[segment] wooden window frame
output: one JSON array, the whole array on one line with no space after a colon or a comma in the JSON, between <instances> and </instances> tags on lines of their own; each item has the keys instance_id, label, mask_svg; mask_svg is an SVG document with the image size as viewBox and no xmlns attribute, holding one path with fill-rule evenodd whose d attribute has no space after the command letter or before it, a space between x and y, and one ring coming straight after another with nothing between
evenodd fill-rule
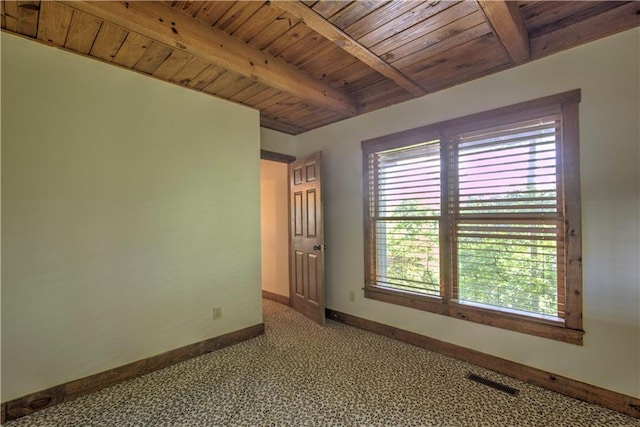
<instances>
[{"instance_id":1,"label":"wooden window frame","mask_svg":"<svg viewBox=\"0 0 640 427\"><path fill-rule=\"evenodd\" d=\"M362 142L365 270L364 297L478 323L578 345L583 345L582 308L581 204L580 198L579 139L579 118L578 105L581 99L581 90L571 91L446 121L368 140ZM449 150L448 135L466 130L497 126L516 122L521 119L543 114L551 108L560 109L562 118L561 145L558 155L561 168L562 202L565 235L564 240L564 261L565 309L564 318L553 320L474 305L461 304L451 299L453 265L450 233L452 229L450 216L443 213L443 222L441 230L441 248L445 250L441 255L441 295L437 297L412 292L377 286L374 282L376 276L375 267L371 259L373 242L372 225L369 212L369 155L378 152L418 144L435 134L440 135L441 150ZM448 198L448 161L441 161L443 208ZM441 158L448 159L446 151Z\"/></svg>"}]
</instances>

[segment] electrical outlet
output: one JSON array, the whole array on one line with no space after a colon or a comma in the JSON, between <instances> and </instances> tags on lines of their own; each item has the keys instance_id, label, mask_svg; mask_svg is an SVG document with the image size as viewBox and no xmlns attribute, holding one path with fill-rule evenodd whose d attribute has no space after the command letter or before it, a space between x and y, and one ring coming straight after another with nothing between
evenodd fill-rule
<instances>
[{"instance_id":1,"label":"electrical outlet","mask_svg":"<svg viewBox=\"0 0 640 427\"><path fill-rule=\"evenodd\" d=\"M351 302L355 302L355 292L353 291L349 291L349 301Z\"/></svg>"},{"instance_id":2,"label":"electrical outlet","mask_svg":"<svg viewBox=\"0 0 640 427\"><path fill-rule=\"evenodd\" d=\"M217 320L221 319L222 315L221 307L213 307L213 320Z\"/></svg>"}]
</instances>

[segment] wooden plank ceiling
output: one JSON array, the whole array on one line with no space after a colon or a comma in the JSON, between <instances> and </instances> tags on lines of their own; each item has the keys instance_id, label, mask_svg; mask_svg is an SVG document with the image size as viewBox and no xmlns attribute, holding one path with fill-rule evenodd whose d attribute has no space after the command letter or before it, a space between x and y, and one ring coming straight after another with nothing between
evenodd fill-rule
<instances>
[{"instance_id":1,"label":"wooden plank ceiling","mask_svg":"<svg viewBox=\"0 0 640 427\"><path fill-rule=\"evenodd\" d=\"M126 1L2 1L1 10L3 30L182 86L259 109L262 126L291 134L295 134L440 90L640 25L640 2L608 1L374 1L176 1L154 2Z\"/></svg>"}]
</instances>

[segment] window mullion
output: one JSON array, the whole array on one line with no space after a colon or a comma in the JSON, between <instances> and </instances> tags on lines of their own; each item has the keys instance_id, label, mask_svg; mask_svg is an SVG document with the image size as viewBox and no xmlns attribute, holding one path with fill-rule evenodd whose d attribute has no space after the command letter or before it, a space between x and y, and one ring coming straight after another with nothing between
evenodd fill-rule
<instances>
[{"instance_id":1,"label":"window mullion","mask_svg":"<svg viewBox=\"0 0 640 427\"><path fill-rule=\"evenodd\" d=\"M442 216L440 234L441 253L443 254L441 261L441 295L445 302L451 299L457 299L457 257L456 244L455 221L458 203L457 200L457 159L456 140L444 131L440 133L441 143L441 158L442 160L441 189L442 202L441 200Z\"/></svg>"}]
</instances>

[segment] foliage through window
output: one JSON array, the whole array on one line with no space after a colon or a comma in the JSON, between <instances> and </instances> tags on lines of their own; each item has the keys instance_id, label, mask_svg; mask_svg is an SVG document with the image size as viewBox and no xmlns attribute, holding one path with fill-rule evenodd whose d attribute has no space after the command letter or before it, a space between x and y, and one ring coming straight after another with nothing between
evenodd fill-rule
<instances>
[{"instance_id":1,"label":"foliage through window","mask_svg":"<svg viewBox=\"0 0 640 427\"><path fill-rule=\"evenodd\" d=\"M550 97L363 142L365 194L365 223L367 255L365 296L578 344L582 339L580 225L577 113L580 92L574 91Z\"/></svg>"}]
</instances>

